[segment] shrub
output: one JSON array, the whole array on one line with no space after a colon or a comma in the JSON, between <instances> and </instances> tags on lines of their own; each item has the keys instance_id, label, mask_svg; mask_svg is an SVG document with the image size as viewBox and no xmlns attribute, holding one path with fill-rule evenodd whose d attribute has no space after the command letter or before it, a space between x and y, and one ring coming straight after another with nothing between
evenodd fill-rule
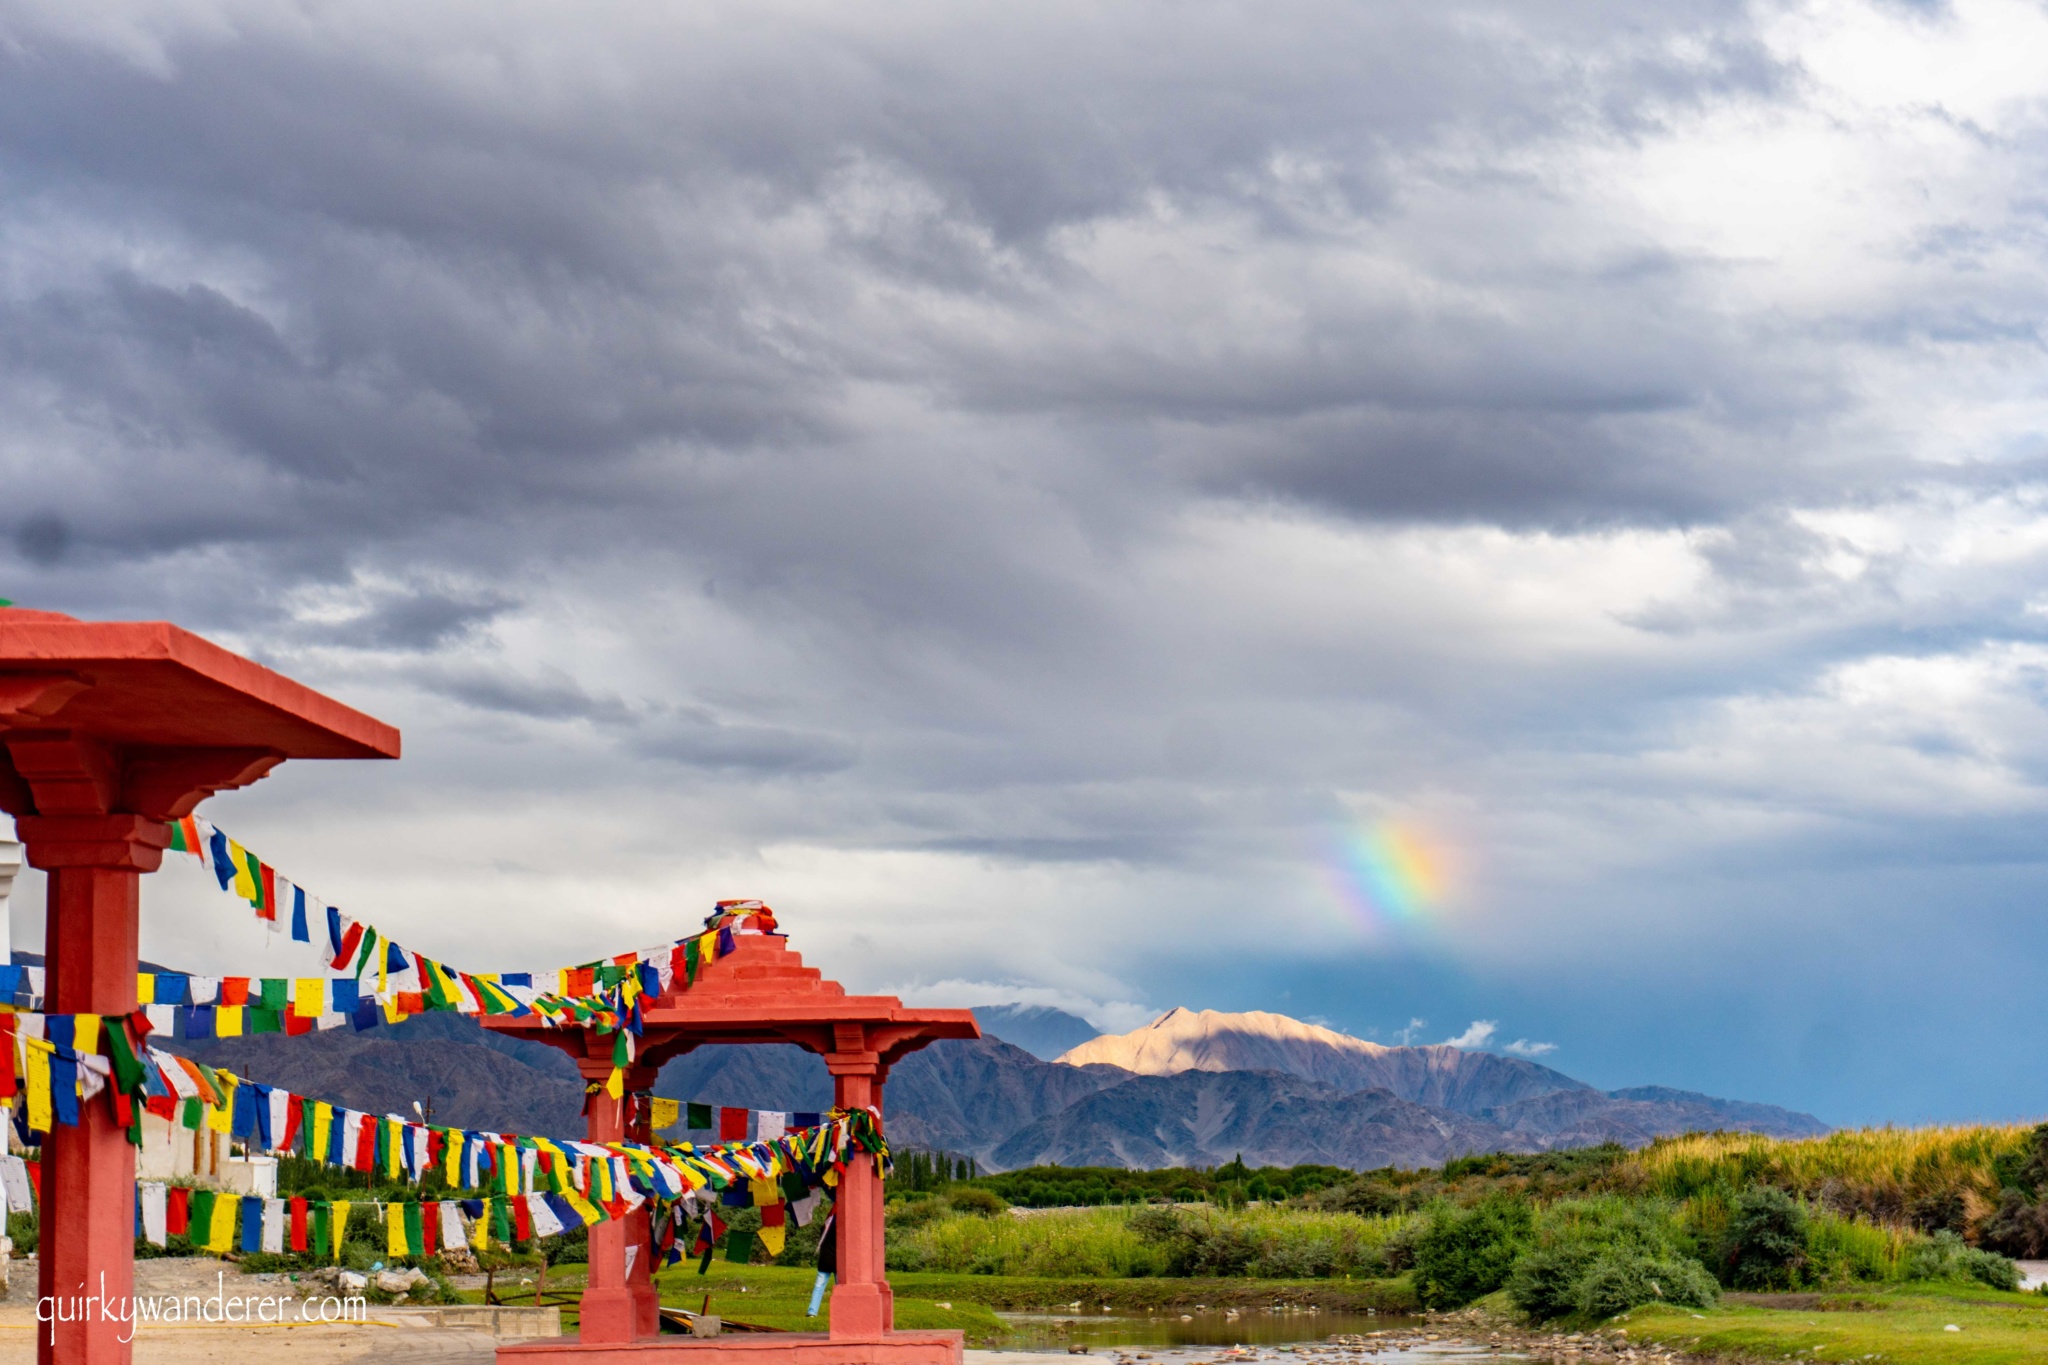
<instances>
[{"instance_id":1,"label":"shrub","mask_svg":"<svg viewBox=\"0 0 2048 1365\"><path fill-rule=\"evenodd\" d=\"M950 1191L946 1197L946 1202L957 1212L990 1216L999 1215L1007 1211L1009 1205L1003 1198L991 1190L976 1186L959 1186Z\"/></svg>"},{"instance_id":2,"label":"shrub","mask_svg":"<svg viewBox=\"0 0 2048 1365\"><path fill-rule=\"evenodd\" d=\"M1519 1261L1506 1286L1512 1303L1538 1323L1587 1311L1589 1277L1604 1266L1598 1303L1608 1305L1634 1295L1640 1303L1681 1294L1689 1302L1698 1297L1698 1281L1711 1279L1693 1257L1691 1241L1670 1204L1659 1200L1632 1200L1612 1195L1589 1199L1563 1201L1543 1211L1538 1220L1535 1248ZM1603 1305L1597 1312L1602 1316L1622 1310Z\"/></svg>"},{"instance_id":3,"label":"shrub","mask_svg":"<svg viewBox=\"0 0 2048 1365\"><path fill-rule=\"evenodd\" d=\"M1903 1270L1907 1278L1918 1280L1972 1280L2009 1292L2018 1290L2021 1276L2013 1260L1995 1253L1968 1247L1956 1233L1944 1230L1910 1248L1905 1256Z\"/></svg>"},{"instance_id":4,"label":"shrub","mask_svg":"<svg viewBox=\"0 0 2048 1365\"><path fill-rule=\"evenodd\" d=\"M1506 1285L1510 1301L1534 1322L1547 1322L1579 1311L1581 1283L1599 1254L1592 1246L1582 1243L1537 1248L1524 1255L1516 1265Z\"/></svg>"},{"instance_id":5,"label":"shrub","mask_svg":"<svg viewBox=\"0 0 2048 1365\"><path fill-rule=\"evenodd\" d=\"M1719 1287L1701 1264L1688 1258L1652 1258L1632 1249L1617 1249L1597 1257L1587 1268L1580 1287L1578 1310L1590 1317L1603 1319L1647 1303L1661 1302L1688 1307L1707 1307L1718 1301Z\"/></svg>"},{"instance_id":6,"label":"shrub","mask_svg":"<svg viewBox=\"0 0 2048 1365\"><path fill-rule=\"evenodd\" d=\"M1431 1209L1428 1224L1416 1242L1417 1290L1427 1307L1457 1307L1499 1289L1507 1280L1515 1263L1530 1243L1534 1217L1527 1202L1497 1193L1464 1210L1442 1203Z\"/></svg>"},{"instance_id":7,"label":"shrub","mask_svg":"<svg viewBox=\"0 0 2048 1365\"><path fill-rule=\"evenodd\" d=\"M1721 1249L1721 1264L1724 1282L1739 1288L1778 1288L1793 1285L1806 1261L1807 1215L1803 1206L1779 1188L1754 1184L1739 1197L1731 1214Z\"/></svg>"},{"instance_id":8,"label":"shrub","mask_svg":"<svg viewBox=\"0 0 2048 1365\"><path fill-rule=\"evenodd\" d=\"M2022 1189L2009 1187L2002 1192L2000 1204L1984 1221L1980 1229L1980 1244L1986 1248L2012 1257L2038 1258L2048 1254L2048 1202L2031 1202Z\"/></svg>"}]
</instances>

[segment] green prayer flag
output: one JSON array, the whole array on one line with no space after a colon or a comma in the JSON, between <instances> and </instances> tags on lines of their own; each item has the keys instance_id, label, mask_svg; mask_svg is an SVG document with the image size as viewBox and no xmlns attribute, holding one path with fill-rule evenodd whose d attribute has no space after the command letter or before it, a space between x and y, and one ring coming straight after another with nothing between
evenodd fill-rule
<instances>
[{"instance_id":1,"label":"green prayer flag","mask_svg":"<svg viewBox=\"0 0 2048 1365\"><path fill-rule=\"evenodd\" d=\"M253 1008L248 1010L246 1015L247 1027L246 1031L251 1034L274 1034L283 1032L281 1011L270 1008Z\"/></svg>"},{"instance_id":2,"label":"green prayer flag","mask_svg":"<svg viewBox=\"0 0 2048 1365\"><path fill-rule=\"evenodd\" d=\"M313 1252L324 1259L331 1256L331 1207L328 1201L317 1201L312 1208L312 1231L311 1244Z\"/></svg>"},{"instance_id":3,"label":"green prayer flag","mask_svg":"<svg viewBox=\"0 0 2048 1365\"><path fill-rule=\"evenodd\" d=\"M422 1206L416 1202L408 1202L404 1208L404 1224L407 1241L413 1255L423 1255Z\"/></svg>"},{"instance_id":4,"label":"green prayer flag","mask_svg":"<svg viewBox=\"0 0 2048 1365\"><path fill-rule=\"evenodd\" d=\"M116 1080L116 1087L121 1093L132 1094L142 1083L145 1070L135 1053L128 1031L128 1021L124 1018L110 1017L104 1021L106 1048Z\"/></svg>"},{"instance_id":5,"label":"green prayer flag","mask_svg":"<svg viewBox=\"0 0 2048 1365\"><path fill-rule=\"evenodd\" d=\"M188 1236L195 1246L203 1244L209 1235L216 1196L214 1191L203 1189L195 1189L190 1197L189 1210L189 1227Z\"/></svg>"},{"instance_id":6,"label":"green prayer flag","mask_svg":"<svg viewBox=\"0 0 2048 1365\"><path fill-rule=\"evenodd\" d=\"M712 1105L689 1102L686 1106L687 1116L686 1128L710 1130L713 1126L713 1114Z\"/></svg>"},{"instance_id":7,"label":"green prayer flag","mask_svg":"<svg viewBox=\"0 0 2048 1365\"><path fill-rule=\"evenodd\" d=\"M513 1242L513 1223L507 1202L501 1198L492 1201L492 1239L495 1243L508 1245Z\"/></svg>"},{"instance_id":8,"label":"green prayer flag","mask_svg":"<svg viewBox=\"0 0 2048 1365\"><path fill-rule=\"evenodd\" d=\"M744 1265L748 1263L751 1257L754 1241L754 1233L745 1231L733 1230L727 1233L727 1262Z\"/></svg>"},{"instance_id":9,"label":"green prayer flag","mask_svg":"<svg viewBox=\"0 0 2048 1365\"><path fill-rule=\"evenodd\" d=\"M290 1007L291 982L284 978L262 978L261 983L261 1004L263 1009L281 1012Z\"/></svg>"}]
</instances>

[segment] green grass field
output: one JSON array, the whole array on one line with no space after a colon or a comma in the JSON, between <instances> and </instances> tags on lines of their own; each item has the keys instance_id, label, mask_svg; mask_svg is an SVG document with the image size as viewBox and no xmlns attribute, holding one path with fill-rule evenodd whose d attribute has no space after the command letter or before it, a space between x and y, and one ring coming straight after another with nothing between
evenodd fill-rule
<instances>
[{"instance_id":1,"label":"green grass field","mask_svg":"<svg viewBox=\"0 0 2048 1365\"><path fill-rule=\"evenodd\" d=\"M1874 1360L1909 1365L1997 1365L2048 1360L2048 1302L2032 1294L2001 1294L1972 1285L1918 1285L1837 1294L1788 1296L1789 1307L1730 1302L1701 1312L1662 1307L1637 1309L1616 1319L1612 1325L1626 1330L1629 1339L1705 1353L1743 1357L1819 1360Z\"/></svg>"}]
</instances>

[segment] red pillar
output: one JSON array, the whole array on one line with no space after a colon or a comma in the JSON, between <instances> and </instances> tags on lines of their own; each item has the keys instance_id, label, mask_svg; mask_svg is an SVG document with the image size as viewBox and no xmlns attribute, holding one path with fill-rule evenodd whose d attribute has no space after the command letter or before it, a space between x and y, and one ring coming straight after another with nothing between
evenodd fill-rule
<instances>
[{"instance_id":1,"label":"red pillar","mask_svg":"<svg viewBox=\"0 0 2048 1365\"><path fill-rule=\"evenodd\" d=\"M37 1330L38 1365L128 1365L132 1348L119 1338L133 1334L121 1318L130 1308L133 1280L134 1152L103 1098L83 1104L79 1126L58 1125L44 1137L38 1294L48 1300L70 1299L77 1307ZM137 940L140 873L156 870L169 837L164 824L132 815L22 817L16 824L32 865L49 872L46 918L46 1009L56 1013L129 1014L136 1009Z\"/></svg>"},{"instance_id":2,"label":"red pillar","mask_svg":"<svg viewBox=\"0 0 2048 1365\"><path fill-rule=\"evenodd\" d=\"M886 1279L883 1251L883 1186L873 1158L863 1153L854 1155L841 1169L836 1194L837 1283L832 1291L829 1323L831 1336L871 1337L893 1329L893 1296ZM880 1103L879 1055L863 1050L830 1053L826 1060L835 1083L835 1102L841 1109L857 1109Z\"/></svg>"},{"instance_id":3,"label":"red pillar","mask_svg":"<svg viewBox=\"0 0 2048 1365\"><path fill-rule=\"evenodd\" d=\"M633 1319L636 1332L643 1337L660 1334L659 1297L652 1280L654 1257L651 1209L644 1203L625 1217L625 1246L638 1248L626 1270L625 1283L633 1304ZM627 1131L628 1140L649 1144L651 1137L650 1118L644 1101L635 1101ZM626 1081L629 1093L644 1092L651 1087L655 1076L651 1070L636 1069L627 1071Z\"/></svg>"},{"instance_id":4,"label":"red pillar","mask_svg":"<svg viewBox=\"0 0 2048 1365\"><path fill-rule=\"evenodd\" d=\"M630 1342L636 1337L636 1314L633 1296L627 1284L625 1253L630 1231L626 1220L608 1220L589 1228L587 1287L580 1301L579 1340L584 1343ZM579 1063L587 1089L586 1106L587 1141L604 1143L621 1140L625 1133L625 1100L608 1097L603 1088L612 1068L608 1054L605 1058L588 1058Z\"/></svg>"}]
</instances>

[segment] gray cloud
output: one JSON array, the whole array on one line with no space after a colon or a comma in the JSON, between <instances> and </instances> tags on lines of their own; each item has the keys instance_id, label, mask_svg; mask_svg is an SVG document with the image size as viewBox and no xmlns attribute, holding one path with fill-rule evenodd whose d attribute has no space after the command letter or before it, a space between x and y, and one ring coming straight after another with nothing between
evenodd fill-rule
<instances>
[{"instance_id":1,"label":"gray cloud","mask_svg":"<svg viewBox=\"0 0 2048 1365\"><path fill-rule=\"evenodd\" d=\"M298 773L233 799L387 851L351 894L552 946L563 896L531 868L560 847L611 879L577 929L642 934L690 894L766 889L814 909L817 941L873 981L1001 981L1129 1005L1254 913L1284 921L1245 961L1425 951L1344 883L1357 830L1406 819L1470 864L1443 951L1493 963L1666 949L1657 871L1754 863L1817 879L1916 841L1965 867L2009 864L2039 815L2043 464L2038 427L2039 207L2023 198L2048 144L2026 88L1904 88L1940 62L1840 66L1829 23L1883 46L2015 45L1956 11L1848 7L1825 17L1732 3L1187 6L554 8L499 5L34 9L0 8L0 596L101 616L174 616L408 725L405 777ZM1524 1000L1516 1028L1595 1054ZM1740 923L1737 893L1687 915ZM472 842L470 882L434 880ZM1063 934L1092 945L1083 983Z\"/></svg>"}]
</instances>

